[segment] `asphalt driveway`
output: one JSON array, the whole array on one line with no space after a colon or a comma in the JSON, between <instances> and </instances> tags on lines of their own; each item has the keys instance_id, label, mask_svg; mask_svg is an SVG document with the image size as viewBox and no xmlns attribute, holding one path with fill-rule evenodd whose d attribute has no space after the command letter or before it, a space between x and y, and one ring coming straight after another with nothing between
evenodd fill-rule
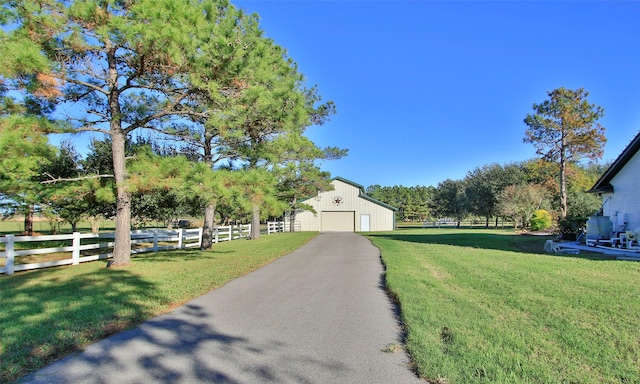
<instances>
[{"instance_id":1,"label":"asphalt driveway","mask_svg":"<svg viewBox=\"0 0 640 384\"><path fill-rule=\"evenodd\" d=\"M409 368L406 354L401 351L387 352L401 341L401 331L392 304L384 292L382 277L383 271L378 250L365 237L351 233L323 233L306 245L267 266L193 300L169 313L154 318L133 329L102 340L21 380L26 383L275 383L422 383Z\"/></svg>"}]
</instances>

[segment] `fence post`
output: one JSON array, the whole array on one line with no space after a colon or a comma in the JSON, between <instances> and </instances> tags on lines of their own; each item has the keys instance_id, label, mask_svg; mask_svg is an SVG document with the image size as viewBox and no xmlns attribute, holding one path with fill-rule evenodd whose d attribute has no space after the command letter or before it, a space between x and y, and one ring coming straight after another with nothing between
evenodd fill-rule
<instances>
[{"instance_id":1,"label":"fence post","mask_svg":"<svg viewBox=\"0 0 640 384\"><path fill-rule=\"evenodd\" d=\"M233 225L230 225L229 228L229 241L232 241L233 239L233 235L232 228L233 230Z\"/></svg>"},{"instance_id":2,"label":"fence post","mask_svg":"<svg viewBox=\"0 0 640 384\"><path fill-rule=\"evenodd\" d=\"M158 234L157 229L154 229L153 232L153 239L154 237L153 246L153 252L158 252Z\"/></svg>"},{"instance_id":3,"label":"fence post","mask_svg":"<svg viewBox=\"0 0 640 384\"><path fill-rule=\"evenodd\" d=\"M183 247L183 228L179 228L178 231L178 249L182 249Z\"/></svg>"},{"instance_id":4,"label":"fence post","mask_svg":"<svg viewBox=\"0 0 640 384\"><path fill-rule=\"evenodd\" d=\"M197 245L198 248L201 248L203 235L203 228L201 227L199 228L198 229L198 235L199 237Z\"/></svg>"},{"instance_id":5,"label":"fence post","mask_svg":"<svg viewBox=\"0 0 640 384\"><path fill-rule=\"evenodd\" d=\"M6 256L6 275L10 275L14 273L14 256L15 258L14 249L14 235L6 235L6 244L5 248Z\"/></svg>"},{"instance_id":6,"label":"fence post","mask_svg":"<svg viewBox=\"0 0 640 384\"><path fill-rule=\"evenodd\" d=\"M216 243L216 245L219 241L219 230L218 226L215 226L214 231L214 243Z\"/></svg>"},{"instance_id":7,"label":"fence post","mask_svg":"<svg viewBox=\"0 0 640 384\"><path fill-rule=\"evenodd\" d=\"M72 265L79 265L80 251L80 232L75 232L73 233L72 246L73 247L72 254Z\"/></svg>"}]
</instances>

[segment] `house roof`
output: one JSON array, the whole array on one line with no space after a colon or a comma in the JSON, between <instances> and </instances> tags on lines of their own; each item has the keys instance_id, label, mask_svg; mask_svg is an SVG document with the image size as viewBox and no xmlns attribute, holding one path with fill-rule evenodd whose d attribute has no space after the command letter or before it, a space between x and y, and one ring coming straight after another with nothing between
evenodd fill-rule
<instances>
[{"instance_id":1,"label":"house roof","mask_svg":"<svg viewBox=\"0 0 640 384\"><path fill-rule=\"evenodd\" d=\"M364 199L373 203L395 211L399 209L392 206L382 202L367 195L366 195L364 186L361 185L347 179L340 177L336 177L331 180L338 180L345 183L353 186L359 189L359 197Z\"/></svg>"},{"instance_id":2,"label":"house roof","mask_svg":"<svg viewBox=\"0 0 640 384\"><path fill-rule=\"evenodd\" d=\"M636 136L611 165L594 185L588 192L591 193L613 193L614 189L610 182L617 174L640 149L640 131Z\"/></svg>"}]
</instances>

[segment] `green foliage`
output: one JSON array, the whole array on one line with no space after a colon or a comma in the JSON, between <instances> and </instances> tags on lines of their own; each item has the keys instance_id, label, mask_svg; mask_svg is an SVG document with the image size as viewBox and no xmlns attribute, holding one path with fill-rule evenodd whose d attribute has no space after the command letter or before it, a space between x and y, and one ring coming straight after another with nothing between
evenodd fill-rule
<instances>
[{"instance_id":1,"label":"green foliage","mask_svg":"<svg viewBox=\"0 0 640 384\"><path fill-rule=\"evenodd\" d=\"M301 201L307 198L314 196L320 191L327 191L333 188L330 182L330 173L321 171L312 161L291 161L276 169L277 179L277 195L279 199L285 201L288 205L288 211L293 212L299 209L307 209L311 206L302 207Z\"/></svg>"},{"instance_id":2,"label":"green foliage","mask_svg":"<svg viewBox=\"0 0 640 384\"><path fill-rule=\"evenodd\" d=\"M454 180L448 179L438 184L431 203L431 210L440 218L446 218L444 217L454 218L459 224L468 214L468 195L466 195L464 182L460 180Z\"/></svg>"},{"instance_id":3,"label":"green foliage","mask_svg":"<svg viewBox=\"0 0 640 384\"><path fill-rule=\"evenodd\" d=\"M539 154L546 160L558 163L558 169L560 192L560 218L566 217L568 209L567 184L567 169L568 163L578 161L584 157L594 160L601 158L606 141L605 128L596 122L604 115L604 108L587 102L588 92L581 88L574 90L559 88L548 92L549 99L539 104L533 104L534 114L528 114L524 120L528 128L525 133L524 142L533 144Z\"/></svg>"},{"instance_id":4,"label":"green foliage","mask_svg":"<svg viewBox=\"0 0 640 384\"><path fill-rule=\"evenodd\" d=\"M434 193L435 187L420 186L408 187L401 186L383 187L379 185L371 185L366 190L367 195L382 202L392 206L398 208L397 219L404 221L412 221L416 220L420 221L429 219L434 216L430 208L430 203Z\"/></svg>"},{"instance_id":5,"label":"green foliage","mask_svg":"<svg viewBox=\"0 0 640 384\"><path fill-rule=\"evenodd\" d=\"M0 119L0 190L14 192L29 190L36 178L40 173L41 167L48 163L55 152L55 148L49 144L46 134L49 124L46 120L34 117L13 115Z\"/></svg>"},{"instance_id":6,"label":"green foliage","mask_svg":"<svg viewBox=\"0 0 640 384\"><path fill-rule=\"evenodd\" d=\"M48 2L28 1L7 5L4 22L13 26L5 36L8 44L25 45L25 52L38 53L41 61L48 65L23 66L15 60L7 64L7 86L29 97L56 99L61 107L70 102L78 113L69 119L78 130L100 131L110 136L116 196L116 235L115 264L124 266L130 257L128 236L132 202L125 166L126 135L137 129L151 129L170 135L176 134L175 126L190 120L195 124L215 123L218 128L233 126L234 121L246 121L246 116L272 112L266 120L285 119L301 114L291 113L291 108L305 107L303 91L293 98L284 91L301 84L296 69L283 50L261 35L256 15L246 15L224 0L195 1L187 0L143 0L132 2L112 2L107 6L99 2ZM236 94L243 97L241 104L226 102L237 99ZM259 141L267 138L269 131Z\"/></svg>"},{"instance_id":7,"label":"green foliage","mask_svg":"<svg viewBox=\"0 0 640 384\"><path fill-rule=\"evenodd\" d=\"M42 183L42 168L53 159L57 149L48 143L48 139L45 133L51 128L51 124L45 119L32 116L9 115L5 117L0 117L0 206L3 216L10 216L16 213L24 214L28 218L32 217L35 205L44 201L46 192L46 187ZM31 222L27 219L25 231L32 232Z\"/></svg>"},{"instance_id":8,"label":"green foliage","mask_svg":"<svg viewBox=\"0 0 640 384\"><path fill-rule=\"evenodd\" d=\"M561 157L565 161L576 161L585 156L594 160L601 157L606 139L604 135L605 128L596 122L604 116L604 108L587 102L588 92L583 89L571 90L562 87L548 92L549 99L539 104L533 104L534 114L528 114L524 121L528 128L525 134L524 142L531 143L535 146L538 154L550 161L559 161Z\"/></svg>"},{"instance_id":9,"label":"green foliage","mask_svg":"<svg viewBox=\"0 0 640 384\"><path fill-rule=\"evenodd\" d=\"M492 164L477 168L467 173L464 181L469 213L485 218L485 226L488 227L490 218L499 215L501 193L507 186L521 183L524 177L522 167L514 164L508 164L504 166L496 164Z\"/></svg>"},{"instance_id":10,"label":"green foliage","mask_svg":"<svg viewBox=\"0 0 640 384\"><path fill-rule=\"evenodd\" d=\"M551 227L552 223L552 218L548 211L540 209L533 212L530 222L531 230L536 231L547 229Z\"/></svg>"},{"instance_id":11,"label":"green foliage","mask_svg":"<svg viewBox=\"0 0 640 384\"><path fill-rule=\"evenodd\" d=\"M504 189L501 194L501 199L499 209L503 216L509 217L515 221L517 227L519 220L524 228L529 223L532 216L535 211L546 205L546 198L547 196L545 188L541 185L529 183L530 184L518 184L509 186Z\"/></svg>"},{"instance_id":12,"label":"green foliage","mask_svg":"<svg viewBox=\"0 0 640 384\"><path fill-rule=\"evenodd\" d=\"M576 241L580 233L586 232L586 226L588 219L587 217L568 217L564 219L560 219L558 223L559 227L559 231L562 239L569 241Z\"/></svg>"}]
</instances>

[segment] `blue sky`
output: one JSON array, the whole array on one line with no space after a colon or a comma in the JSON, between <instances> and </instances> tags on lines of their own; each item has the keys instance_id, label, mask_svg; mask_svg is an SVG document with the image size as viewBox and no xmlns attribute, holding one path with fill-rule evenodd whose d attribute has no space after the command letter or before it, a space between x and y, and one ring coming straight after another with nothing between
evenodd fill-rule
<instances>
[{"instance_id":1,"label":"blue sky","mask_svg":"<svg viewBox=\"0 0 640 384\"><path fill-rule=\"evenodd\" d=\"M589 101L605 108L605 116L599 122L606 127L607 142L603 160L614 160L640 129L640 2L458 1L232 1L233 5L259 14L265 34L287 50L311 85L317 84L324 99L334 101L338 112L327 125L309 128L308 136L321 146L336 146L349 149L349 155L341 160L323 163L323 169L363 185L436 185L447 178L462 179L468 171L485 164L522 161L536 157L533 145L521 142L526 128L522 120L532 109L532 104L545 101L548 91L561 87L586 89L590 94Z\"/></svg>"}]
</instances>

